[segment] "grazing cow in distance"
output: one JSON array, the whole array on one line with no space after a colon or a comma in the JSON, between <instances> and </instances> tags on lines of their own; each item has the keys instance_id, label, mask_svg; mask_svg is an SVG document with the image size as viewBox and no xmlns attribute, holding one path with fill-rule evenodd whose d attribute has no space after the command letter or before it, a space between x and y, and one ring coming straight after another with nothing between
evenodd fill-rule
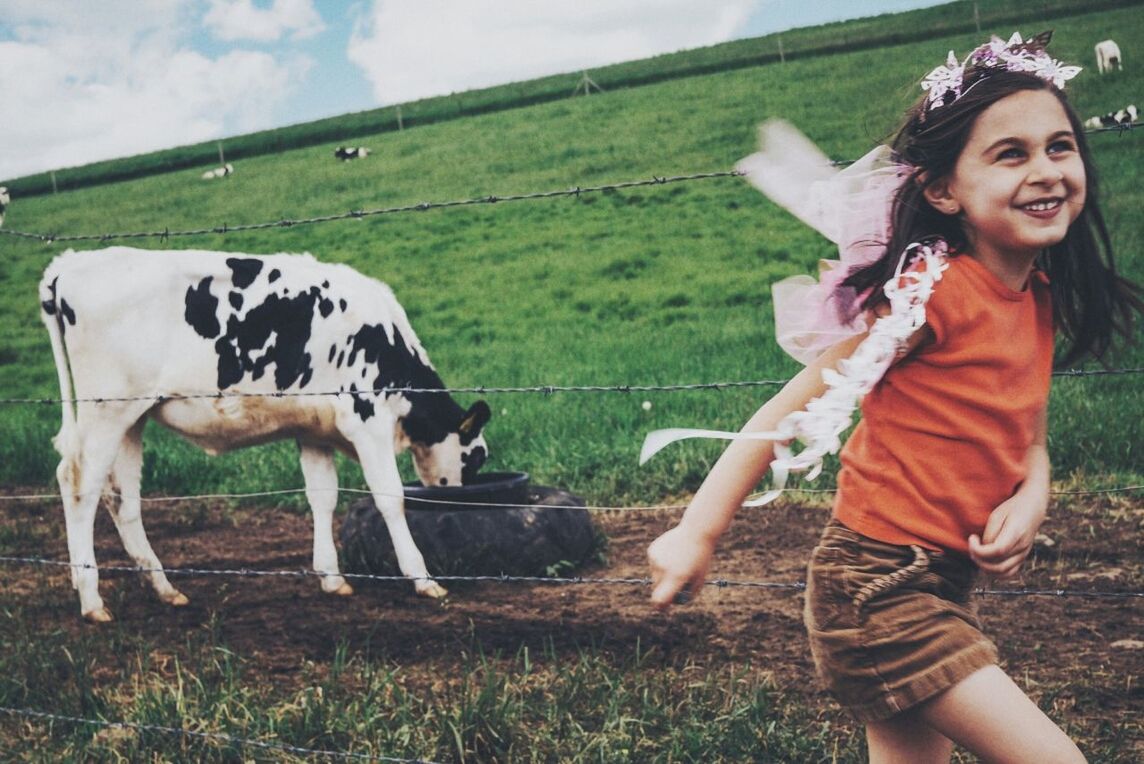
<instances>
[{"instance_id":1,"label":"grazing cow in distance","mask_svg":"<svg viewBox=\"0 0 1144 764\"><path fill-rule=\"evenodd\" d=\"M334 152L336 158L343 161L365 158L370 154L370 149L363 147L350 147L338 146Z\"/></svg>"},{"instance_id":2,"label":"grazing cow in distance","mask_svg":"<svg viewBox=\"0 0 1144 764\"><path fill-rule=\"evenodd\" d=\"M1097 43L1095 47L1095 53L1097 61L1098 72L1102 74L1115 68L1118 70L1122 69L1122 61L1120 48L1115 41L1109 39Z\"/></svg>"},{"instance_id":3,"label":"grazing cow in distance","mask_svg":"<svg viewBox=\"0 0 1144 764\"><path fill-rule=\"evenodd\" d=\"M344 265L322 264L308 254L259 256L205 251L155 251L115 247L94 251L68 251L51 261L40 284L41 318L48 329L63 399L62 427L53 442L62 457L56 472L64 504L73 586L78 589L82 616L97 622L112 619L99 594L92 528L101 492L106 489L109 509L127 552L142 569L162 602L184 606L188 599L170 584L145 534L140 511L142 432L150 418L212 454L282 439L297 440L306 492L314 520L313 566L326 593L351 594L353 590L340 574L331 525L337 498L336 449L356 459L391 536L402 573L414 579L417 593L442 598L446 591L431 579L406 523L397 454L409 447L419 479L426 485L459 485L473 477L488 455L482 431L491 414L484 400L464 410L448 393L389 287Z\"/></svg>"},{"instance_id":4,"label":"grazing cow in distance","mask_svg":"<svg viewBox=\"0 0 1144 764\"><path fill-rule=\"evenodd\" d=\"M7 208L10 202L10 196L7 187L0 186L0 225L2 225Z\"/></svg>"},{"instance_id":5,"label":"grazing cow in distance","mask_svg":"<svg viewBox=\"0 0 1144 764\"><path fill-rule=\"evenodd\" d=\"M1115 112L1110 112L1102 116L1094 116L1085 121L1085 127L1096 129L1103 127L1115 127L1117 126L1126 127L1134 124L1138 116L1137 106L1131 104Z\"/></svg>"},{"instance_id":6,"label":"grazing cow in distance","mask_svg":"<svg viewBox=\"0 0 1144 764\"><path fill-rule=\"evenodd\" d=\"M202 173L202 179L214 179L228 176L234 172L233 164L227 163L220 167L209 170Z\"/></svg>"}]
</instances>

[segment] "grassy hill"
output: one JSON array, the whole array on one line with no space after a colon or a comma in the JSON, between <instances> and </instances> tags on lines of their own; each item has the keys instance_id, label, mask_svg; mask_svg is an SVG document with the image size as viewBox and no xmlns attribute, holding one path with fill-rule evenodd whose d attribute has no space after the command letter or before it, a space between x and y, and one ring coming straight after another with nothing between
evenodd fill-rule
<instances>
[{"instance_id":1,"label":"grassy hill","mask_svg":"<svg viewBox=\"0 0 1144 764\"><path fill-rule=\"evenodd\" d=\"M452 386L655 385L786 378L798 368L774 345L769 286L775 279L810 269L833 248L736 178L724 178L546 200L463 207L249 232L134 242L151 248L192 247L251 252L310 251L323 260L345 262L392 285L444 379ZM972 31L873 49L721 71L424 125L416 130L380 131L361 141L376 151L366 162L336 163L326 144L250 158L226 181L201 182L194 168L52 195L17 198L4 225L16 230L70 233L201 228L316 216L423 202L542 191L727 168L754 148L755 125L768 117L788 118L836 158L856 158L891 131L921 77L952 48L964 53L983 37ZM666 426L738 427L770 391L770 387L697 392L490 394L492 469L527 470L541 483L567 486L598 504L644 504L695 488L719 451L717 443L677 445L640 469L635 458L645 431ZM1090 485L1141 481L1140 375L1058 379L1054 387L1050 438L1057 475ZM63 246L0 236L0 327L0 386L6 399L58 397L47 337L38 321L36 284L43 267ZM1022 22L984 30L1004 34L1055 27L1054 56L1089 67L1069 88L1082 115L1106 112L1140 100L1141 68L1099 77L1091 61L1093 42L1113 35L1126 51L1144 50L1144 19L1136 7L1045 19L1040 3L1027 4ZM155 430L148 434L145 491L171 493L260 490L301 485L291 446L269 447L211 460ZM1139 135L1092 135L1113 237L1128 274L1143 282ZM51 486L55 459L49 441L59 423L56 406L7 403L0 421L0 483ZM1139 347L1111 359L1116 367L1144 367ZM342 465L345 482L361 485L355 466Z\"/></svg>"},{"instance_id":2,"label":"grassy hill","mask_svg":"<svg viewBox=\"0 0 1144 764\"><path fill-rule=\"evenodd\" d=\"M963 0L935 7L804 28L605 66L592 71L593 81L606 91L635 87L663 81L854 51L877 49L916 41L920 29L933 38L991 29L1005 29L1033 18L1046 25L1058 18L1104 10L1142 5L1142 0L1039 0L1035 3L1019 0ZM225 156L232 160L277 153L291 149L344 142L378 134L565 99L580 86L582 73L573 72L425 99L225 139ZM190 167L218 165L220 142L211 141L8 180L5 185L23 197L136 178Z\"/></svg>"}]
</instances>

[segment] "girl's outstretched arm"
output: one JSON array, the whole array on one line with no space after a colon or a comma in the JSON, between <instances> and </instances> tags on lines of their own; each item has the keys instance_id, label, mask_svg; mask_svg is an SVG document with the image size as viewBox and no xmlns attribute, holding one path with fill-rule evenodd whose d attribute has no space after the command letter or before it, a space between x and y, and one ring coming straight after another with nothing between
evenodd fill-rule
<instances>
[{"instance_id":1,"label":"girl's outstretched arm","mask_svg":"<svg viewBox=\"0 0 1144 764\"><path fill-rule=\"evenodd\" d=\"M758 485L774 457L773 444L767 441L739 440L732 443L723 453L693 498L677 526L661 535L647 549L653 584L652 604L661 610L667 609L681 592L696 596L703 584L717 540L726 529L748 493ZM859 334L836 345L807 366L762 406L742 428L744 432L773 430L787 414L804 408L809 401L824 394L827 388L822 378L823 369L836 367L839 361L849 357L867 334Z\"/></svg>"},{"instance_id":2,"label":"girl's outstretched arm","mask_svg":"<svg viewBox=\"0 0 1144 764\"><path fill-rule=\"evenodd\" d=\"M974 534L968 539L970 556L983 572L1002 578L1015 575L1032 548L1036 534L1046 516L1049 497L1050 479L1050 462L1047 450L1047 410L1042 408L1032 444L1026 455L1026 477L1014 495L993 510L981 535Z\"/></svg>"}]
</instances>

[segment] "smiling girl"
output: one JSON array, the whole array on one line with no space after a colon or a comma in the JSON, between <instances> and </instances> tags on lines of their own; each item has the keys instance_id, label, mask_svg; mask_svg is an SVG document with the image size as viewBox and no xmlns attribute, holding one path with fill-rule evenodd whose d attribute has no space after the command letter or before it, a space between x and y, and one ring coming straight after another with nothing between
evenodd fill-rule
<instances>
[{"instance_id":1,"label":"smiling girl","mask_svg":"<svg viewBox=\"0 0 1144 764\"><path fill-rule=\"evenodd\" d=\"M843 449L832 517L809 561L805 619L818 675L830 692L866 726L871 762L948 762L955 742L987 761L1083 762L1078 748L998 666L998 651L980 629L972 594L978 574L1014 575L1028 555L1047 510L1049 491L1046 415L1056 332L1068 341L1062 362L1106 354L1116 333L1130 337L1140 291L1117 275L1109 237L1098 207L1096 178L1079 119L1064 97L1063 84L1080 70L1060 65L1046 54L1047 35L1025 42L1017 34L1007 42L994 38L959 64L953 55L922 82L926 93L909 113L891 148L892 168L876 242L830 231L843 250L843 263L798 299L817 305L802 334L845 338L828 348L788 338L807 366L751 418L739 434L715 434L735 441L717 462L678 523L649 546L654 605L662 609L701 589L718 539L745 498L766 472L818 466L852 416L845 402L861 400L862 419ZM744 166L753 182L770 191L766 175L776 163L771 156ZM816 219L808 202L787 206L824 232L832 227L829 211ZM809 444L798 456L788 446L794 438ZM658 443L687 436L698 431L681 431ZM776 312L785 315L776 290Z\"/></svg>"}]
</instances>

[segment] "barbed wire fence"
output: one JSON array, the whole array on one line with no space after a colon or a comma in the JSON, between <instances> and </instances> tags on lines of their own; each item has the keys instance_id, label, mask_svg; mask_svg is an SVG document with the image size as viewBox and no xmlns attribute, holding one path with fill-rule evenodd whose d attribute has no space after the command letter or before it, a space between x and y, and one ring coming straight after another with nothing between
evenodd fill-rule
<instances>
[{"instance_id":1,"label":"barbed wire fence","mask_svg":"<svg viewBox=\"0 0 1144 764\"><path fill-rule=\"evenodd\" d=\"M39 241L47 244L153 238L166 241L176 238L284 228L387 215L491 204L572 197L637 188L742 176L737 170L669 176L530 193L486 196L439 202L426 202L372 209L360 209L320 216L235 225L228 224L179 230L170 229L93 234L36 233L0 228L0 235ZM197 394L157 394L146 396L88 398L0 398L0 405L56 405L64 403L103 403L152 400L158 403L180 399L247 397L333 396L411 392L432 393L527 393L534 394L667 392L689 390L709 390L782 385L788 380L753 380L671 385L544 385L513 387L479 386L435 389L389 388L351 392L342 391L243 393L220 391ZM84 718L24 708L0 706L0 714L44 721L175 736L306 757L343 760L435 764L426 760L310 748L178 727ZM604 586L651 587L651 578L531 576L477 576L449 575L432 577L437 581L570 586ZM1034 588L1001 589L978 587L973 593L982 597L1046 597L1128 601L1144 599L1144 592L1088 589ZM319 577L329 574L308 570L282 570L162 568L168 575L282 578ZM761 581L718 578L704 581L705 588L805 591L805 581ZM306 492L299 488L234 494L202 494L189 496L139 497L144 502L265 497ZM34 556L0 555L0 564L74 569L97 567ZM1072 369L1055 372L1056 377L1085 377L1144 373L1142 368ZM1095 495L1144 491L1144 484L1097 489L1053 490L1052 495ZM583 507L591 511L622 512L683 509L684 505L654 505L642 507ZM345 579L409 583L409 577L343 572ZM0 501L59 500L59 494L0 495ZM143 566L98 566L108 572L144 574L156 571ZM1137 124L1089 129L1086 133L1130 132ZM479 508L495 509L540 507L527 504L492 503ZM835 489L788 488L793 493L830 493ZM374 492L340 487L339 492L369 494ZM852 163L847 160L832 163L838 167ZM439 500L419 498L419 502L432 503ZM556 512L561 508L542 507Z\"/></svg>"}]
</instances>

